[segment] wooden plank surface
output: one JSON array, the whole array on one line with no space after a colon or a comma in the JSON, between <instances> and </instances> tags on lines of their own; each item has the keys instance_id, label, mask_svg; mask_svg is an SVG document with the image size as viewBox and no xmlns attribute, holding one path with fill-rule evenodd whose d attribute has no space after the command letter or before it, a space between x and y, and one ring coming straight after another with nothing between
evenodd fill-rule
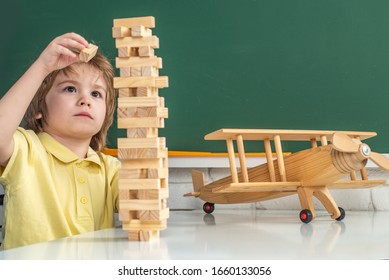
<instances>
[{"instance_id":1,"label":"wooden plank surface","mask_svg":"<svg viewBox=\"0 0 389 280\"><path fill-rule=\"evenodd\" d=\"M116 27L120 27L122 26L131 28L131 27L135 26L139 26L141 25L150 28L154 28L155 26L155 18L152 16L148 16L146 17L126 18L122 18L114 19L113 22L113 26Z\"/></svg>"},{"instance_id":2,"label":"wooden plank surface","mask_svg":"<svg viewBox=\"0 0 389 280\"><path fill-rule=\"evenodd\" d=\"M168 77L166 76L161 76L157 77L114 77L114 88L128 88L145 87L149 87L164 88L168 87Z\"/></svg>"},{"instance_id":3,"label":"wooden plank surface","mask_svg":"<svg viewBox=\"0 0 389 280\"><path fill-rule=\"evenodd\" d=\"M277 191L296 192L297 188L301 186L301 182L250 182L246 183L232 183L221 186L213 189L212 192L217 193L233 193L254 192L270 192Z\"/></svg>"},{"instance_id":4,"label":"wooden plank surface","mask_svg":"<svg viewBox=\"0 0 389 280\"><path fill-rule=\"evenodd\" d=\"M328 185L328 188L333 189L350 189L369 188L375 187L377 186L386 184L386 180L355 180L353 181L341 180Z\"/></svg>"},{"instance_id":5,"label":"wooden plank surface","mask_svg":"<svg viewBox=\"0 0 389 280\"><path fill-rule=\"evenodd\" d=\"M222 140L231 139L236 140L238 135L242 135L243 140L263 140L268 138L273 139L276 134L280 136L281 140L304 141L310 141L313 139L320 141L322 140L322 136L326 136L330 138L335 132L340 132L348 135L352 137L360 137L361 140L367 139L375 136L378 134L375 132L343 131L327 130L299 130L277 129L243 129L223 128L208 134L203 138L206 140Z\"/></svg>"}]
</instances>

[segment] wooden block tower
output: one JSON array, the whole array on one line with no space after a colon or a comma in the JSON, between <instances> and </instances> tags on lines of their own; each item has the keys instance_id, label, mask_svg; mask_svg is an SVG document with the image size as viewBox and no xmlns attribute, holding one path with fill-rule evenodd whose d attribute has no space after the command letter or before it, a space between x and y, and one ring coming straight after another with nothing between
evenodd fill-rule
<instances>
[{"instance_id":1,"label":"wooden block tower","mask_svg":"<svg viewBox=\"0 0 389 280\"><path fill-rule=\"evenodd\" d=\"M167 207L168 189L168 177L167 150L165 138L158 137L158 129L164 127L164 119L168 117L168 111L164 104L164 98L159 96L159 89L168 87L168 77L159 75L159 70L162 66L162 59L154 55L154 50L159 48L159 38L151 34L155 24L155 17L139 17L131 18L114 19L112 32L118 52L116 60L116 68L120 68L120 77L114 77L114 88L118 89L119 93L117 113L118 117L118 129L127 129L127 138L118 138L118 156L122 163L122 168L119 175L119 218L122 222L122 228L129 232L128 236L129 240L147 241L153 238L159 238L160 231L166 228L169 211Z\"/></svg>"}]
</instances>

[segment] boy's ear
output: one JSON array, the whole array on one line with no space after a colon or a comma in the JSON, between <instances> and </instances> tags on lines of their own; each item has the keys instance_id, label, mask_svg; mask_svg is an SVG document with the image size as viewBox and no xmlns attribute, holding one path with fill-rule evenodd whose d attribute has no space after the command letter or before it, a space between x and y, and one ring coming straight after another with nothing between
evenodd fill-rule
<instances>
[{"instance_id":1,"label":"boy's ear","mask_svg":"<svg viewBox=\"0 0 389 280\"><path fill-rule=\"evenodd\" d=\"M40 112L36 114L35 117L37 120L42 119L43 116L42 113L41 114Z\"/></svg>"}]
</instances>

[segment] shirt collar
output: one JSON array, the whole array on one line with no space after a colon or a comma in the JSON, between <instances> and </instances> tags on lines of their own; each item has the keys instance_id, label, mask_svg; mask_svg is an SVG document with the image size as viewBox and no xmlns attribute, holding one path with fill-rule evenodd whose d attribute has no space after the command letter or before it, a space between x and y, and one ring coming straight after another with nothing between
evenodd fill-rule
<instances>
[{"instance_id":1,"label":"shirt collar","mask_svg":"<svg viewBox=\"0 0 389 280\"><path fill-rule=\"evenodd\" d=\"M90 147L88 148L87 157L84 159L79 158L76 154L66 147L57 141L57 140L47 133L42 132L37 135L45 148L47 152L51 154L59 160L65 163L74 162L82 160L89 161L97 164L101 166L100 158L96 152Z\"/></svg>"}]
</instances>

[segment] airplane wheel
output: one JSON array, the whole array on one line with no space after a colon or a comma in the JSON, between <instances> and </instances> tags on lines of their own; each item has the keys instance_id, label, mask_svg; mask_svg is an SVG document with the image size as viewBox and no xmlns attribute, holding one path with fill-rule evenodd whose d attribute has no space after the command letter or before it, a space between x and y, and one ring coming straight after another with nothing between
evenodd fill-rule
<instances>
[{"instance_id":1,"label":"airplane wheel","mask_svg":"<svg viewBox=\"0 0 389 280\"><path fill-rule=\"evenodd\" d=\"M313 216L311 211L307 209L303 209L300 213L299 217L302 222L307 224L308 223L312 221L313 217Z\"/></svg>"},{"instance_id":2,"label":"airplane wheel","mask_svg":"<svg viewBox=\"0 0 389 280\"><path fill-rule=\"evenodd\" d=\"M205 211L207 214L211 214L214 210L215 208L213 203L210 203L206 202L203 206L204 213Z\"/></svg>"},{"instance_id":3,"label":"airplane wheel","mask_svg":"<svg viewBox=\"0 0 389 280\"><path fill-rule=\"evenodd\" d=\"M340 216L337 218L335 219L338 221L340 221L344 219L345 217L345 210L343 208L339 207L338 208L340 212Z\"/></svg>"}]
</instances>

